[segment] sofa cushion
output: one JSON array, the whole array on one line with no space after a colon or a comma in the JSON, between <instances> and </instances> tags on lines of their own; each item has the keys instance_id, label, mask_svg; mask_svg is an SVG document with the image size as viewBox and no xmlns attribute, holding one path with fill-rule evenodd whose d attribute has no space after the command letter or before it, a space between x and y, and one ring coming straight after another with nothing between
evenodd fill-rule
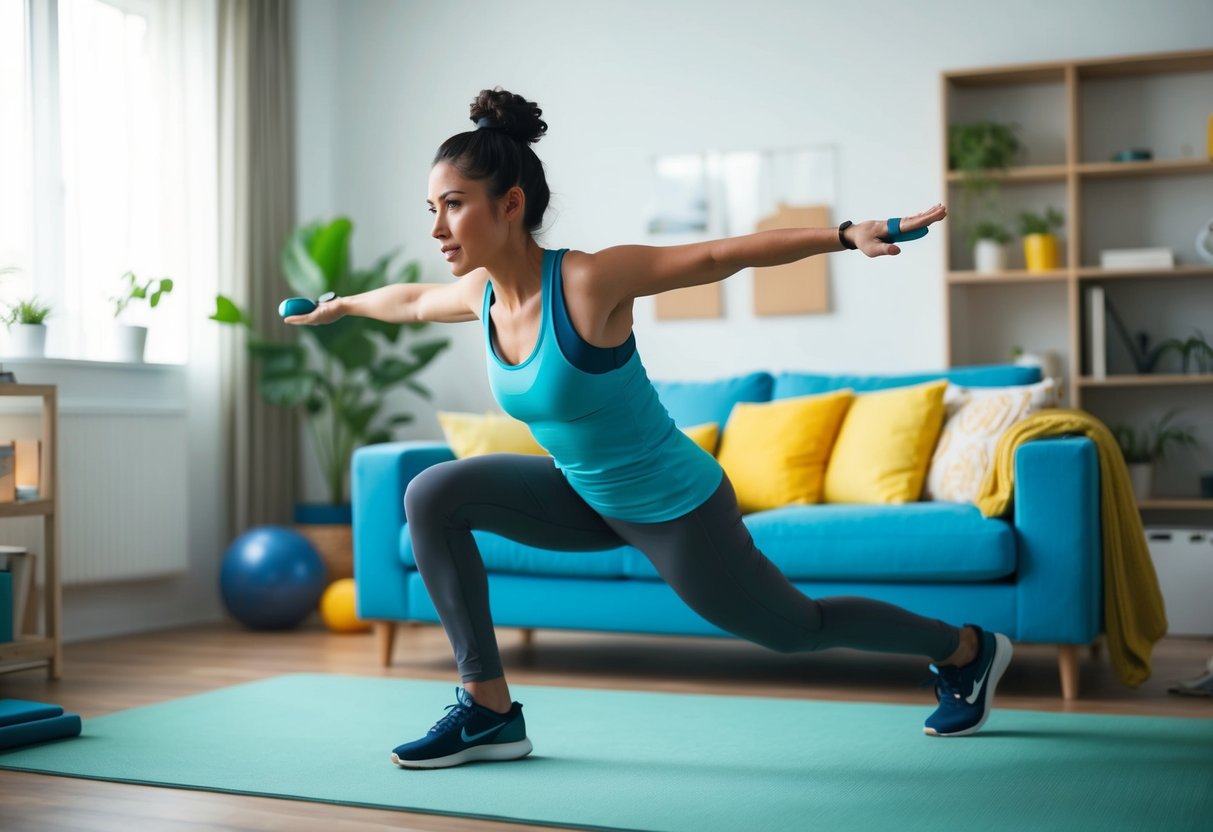
<instances>
[{"instance_id":1,"label":"sofa cushion","mask_svg":"<svg viewBox=\"0 0 1213 832\"><path fill-rule=\"evenodd\" d=\"M791 580L844 580L890 582L967 582L993 580L1013 574L1016 567L1016 544L1012 526L1004 520L984 518L974 505L947 503L914 503L902 505L794 505L749 515L743 518L759 549ZM624 567L628 576L652 580L661 579L650 563L641 554L629 549Z\"/></svg>"},{"instance_id":2,"label":"sofa cushion","mask_svg":"<svg viewBox=\"0 0 1213 832\"><path fill-rule=\"evenodd\" d=\"M967 387L991 387L1033 384L1041 380L1041 369L1037 366L999 365L982 365L929 372L895 375L834 375L784 372L773 379L772 398L776 399L813 394L849 388L858 393L914 385L944 378L956 385Z\"/></svg>"},{"instance_id":3,"label":"sofa cushion","mask_svg":"<svg viewBox=\"0 0 1213 832\"><path fill-rule=\"evenodd\" d=\"M618 547L610 550L586 552L563 552L535 548L489 532L474 531L473 534L488 572L582 578L617 579L626 578L625 562L631 550L627 547ZM399 549L402 561L407 568L416 570L416 563L406 524L401 533Z\"/></svg>"},{"instance_id":4,"label":"sofa cushion","mask_svg":"<svg viewBox=\"0 0 1213 832\"><path fill-rule=\"evenodd\" d=\"M505 414L487 412L482 414L439 411L436 415L446 441L457 458L496 453L509 453L543 455L547 452L535 441L526 424Z\"/></svg>"},{"instance_id":5,"label":"sofa cushion","mask_svg":"<svg viewBox=\"0 0 1213 832\"><path fill-rule=\"evenodd\" d=\"M709 454L715 455L719 443L720 433L719 425L715 423L706 423L708 424L697 425L681 428L682 432Z\"/></svg>"},{"instance_id":6,"label":"sofa cushion","mask_svg":"<svg viewBox=\"0 0 1213 832\"><path fill-rule=\"evenodd\" d=\"M711 381L653 381L659 399L679 427L683 428L708 423L724 426L734 405L739 402L764 402L770 400L773 376L765 372L756 372L747 375Z\"/></svg>"},{"instance_id":7,"label":"sofa cushion","mask_svg":"<svg viewBox=\"0 0 1213 832\"><path fill-rule=\"evenodd\" d=\"M1058 406L1054 379L1048 378L1036 384L1003 388L966 388L949 386L945 399L946 412L945 421L929 467L923 490L923 499L956 502L976 502L982 482L993 464L994 452L1001 437L1017 422L1043 409Z\"/></svg>"},{"instance_id":8,"label":"sofa cushion","mask_svg":"<svg viewBox=\"0 0 1213 832\"><path fill-rule=\"evenodd\" d=\"M832 503L905 503L918 500L934 446L943 421L945 381L938 381L909 387L867 392L857 396L842 424L825 473L823 500Z\"/></svg>"},{"instance_id":9,"label":"sofa cushion","mask_svg":"<svg viewBox=\"0 0 1213 832\"><path fill-rule=\"evenodd\" d=\"M735 406L722 439L718 460L734 487L742 513L776 508L788 504L811 504L820 502L826 466L840 426L854 397L848 390L825 394L793 398L775 402L739 403Z\"/></svg>"}]
</instances>

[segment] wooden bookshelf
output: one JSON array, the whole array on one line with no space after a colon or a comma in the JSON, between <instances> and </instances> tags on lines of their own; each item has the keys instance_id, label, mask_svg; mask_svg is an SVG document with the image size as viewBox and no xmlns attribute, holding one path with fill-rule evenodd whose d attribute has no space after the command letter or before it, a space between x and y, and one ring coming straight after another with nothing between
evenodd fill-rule
<instances>
[{"instance_id":1,"label":"wooden bookshelf","mask_svg":"<svg viewBox=\"0 0 1213 832\"><path fill-rule=\"evenodd\" d=\"M41 398L41 465L38 500L0 503L0 519L39 516L43 517L43 547L36 560L42 571L42 634L16 632L14 641L0 644L0 673L44 665L51 680L60 679L62 672L62 644L60 566L58 547L57 480L57 455L56 446L58 423L57 387L51 385L36 385L5 383L0 385L0 396ZM31 605L37 601L36 576ZM9 557L28 557L28 555L15 555Z\"/></svg>"},{"instance_id":2,"label":"wooden bookshelf","mask_svg":"<svg viewBox=\"0 0 1213 832\"><path fill-rule=\"evenodd\" d=\"M1213 499L1191 498L1151 498L1137 502L1141 510L1186 510L1213 511Z\"/></svg>"},{"instance_id":3,"label":"wooden bookshelf","mask_svg":"<svg viewBox=\"0 0 1213 832\"><path fill-rule=\"evenodd\" d=\"M1077 380L1077 384L1081 387L1145 387L1190 386L1208 385L1213 384L1213 374L1207 373L1202 374L1190 373L1184 374L1113 375L1097 378L1086 376L1080 376Z\"/></svg>"},{"instance_id":4,"label":"wooden bookshelf","mask_svg":"<svg viewBox=\"0 0 1213 832\"><path fill-rule=\"evenodd\" d=\"M1153 344L1190 337L1195 330L1213 336L1213 266L1198 258L1192 246L1199 226L1209 215L1208 194L1213 187L1213 148L1206 147L1213 81L1213 49L1195 50L964 69L941 74L943 186L950 218L940 229L945 241L946 350L950 366L1008 361L1014 347L1059 355L1067 406L1088 410L1108 424L1129 423L1139 426L1168 410L1179 407L1204 446L1213 448L1213 374L1180 373L1174 352L1154 375L1132 375L1108 320L1109 376L1091 377L1089 290L1101 286L1131 332L1148 331ZM1060 208L1065 217L1058 268L1041 274L1025 271L1018 237L1011 242L1009 269L991 274L976 273L967 231L975 220L996 220L1011 225L1021 211L1041 212L1048 207ZM951 125L982 121L1015 125L1022 152L1010 170L969 173L949 169L948 138ZM1157 247L1172 250L1176 266L1105 270L1099 264L1103 250ZM1213 522L1213 499L1152 499L1141 502L1142 510L1190 512L1199 522ZM1194 461L1183 458L1170 486L1185 492ZM1112 161L1122 150L1148 148L1154 158L1140 161ZM988 183L982 190L968 187L973 178Z\"/></svg>"}]
</instances>

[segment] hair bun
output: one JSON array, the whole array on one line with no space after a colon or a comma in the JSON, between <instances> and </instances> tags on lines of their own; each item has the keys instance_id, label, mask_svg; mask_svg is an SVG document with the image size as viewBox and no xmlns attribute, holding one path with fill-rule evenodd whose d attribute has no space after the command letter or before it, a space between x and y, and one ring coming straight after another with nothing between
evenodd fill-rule
<instances>
[{"instance_id":1,"label":"hair bun","mask_svg":"<svg viewBox=\"0 0 1213 832\"><path fill-rule=\"evenodd\" d=\"M536 103L527 101L523 96L511 93L498 87L492 90L482 90L471 105L470 118L474 124L484 117L490 119L494 126L513 138L526 143L535 143L546 134L548 124L540 118L542 111Z\"/></svg>"}]
</instances>

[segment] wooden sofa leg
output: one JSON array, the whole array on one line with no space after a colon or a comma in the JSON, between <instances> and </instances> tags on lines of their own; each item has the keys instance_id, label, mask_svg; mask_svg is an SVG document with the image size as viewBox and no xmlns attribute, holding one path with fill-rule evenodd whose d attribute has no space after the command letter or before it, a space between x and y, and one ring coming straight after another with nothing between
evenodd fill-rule
<instances>
[{"instance_id":1,"label":"wooden sofa leg","mask_svg":"<svg viewBox=\"0 0 1213 832\"><path fill-rule=\"evenodd\" d=\"M397 627L397 621L375 621L374 625L380 662L382 667L389 667L391 663Z\"/></svg>"},{"instance_id":2,"label":"wooden sofa leg","mask_svg":"<svg viewBox=\"0 0 1213 832\"><path fill-rule=\"evenodd\" d=\"M522 628L522 643L524 647L530 647L533 645L534 637L534 628Z\"/></svg>"},{"instance_id":3,"label":"wooden sofa leg","mask_svg":"<svg viewBox=\"0 0 1213 832\"><path fill-rule=\"evenodd\" d=\"M1062 691L1064 700L1070 701L1078 699L1079 675L1079 666L1080 646L1072 644L1061 644L1059 648L1059 667Z\"/></svg>"}]
</instances>

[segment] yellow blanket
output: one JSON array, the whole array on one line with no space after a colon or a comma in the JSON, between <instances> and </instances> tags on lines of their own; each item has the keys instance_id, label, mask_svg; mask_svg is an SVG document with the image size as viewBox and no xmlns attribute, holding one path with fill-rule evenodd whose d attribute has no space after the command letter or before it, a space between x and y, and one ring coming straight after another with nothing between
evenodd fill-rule
<instances>
[{"instance_id":1,"label":"yellow blanket","mask_svg":"<svg viewBox=\"0 0 1213 832\"><path fill-rule=\"evenodd\" d=\"M1015 450L1025 442L1044 437L1087 435L1096 445L1100 469L1101 525L1103 548L1104 614L1109 654L1114 670L1125 685L1135 687L1150 677L1151 648L1168 630L1164 605L1124 460L1114 436L1102 422L1082 410L1052 409L1032 415L1012 426L1000 439L996 447L993 464L981 485L977 505L985 517L1001 516L1009 509L1013 495L1013 463Z\"/></svg>"}]
</instances>

